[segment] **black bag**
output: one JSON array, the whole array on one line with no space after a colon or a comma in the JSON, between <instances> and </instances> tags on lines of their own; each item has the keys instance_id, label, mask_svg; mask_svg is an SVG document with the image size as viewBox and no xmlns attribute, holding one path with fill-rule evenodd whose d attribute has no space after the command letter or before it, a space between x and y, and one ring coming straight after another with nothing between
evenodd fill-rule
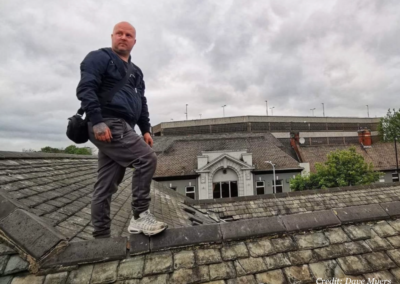
<instances>
[{"instance_id":1,"label":"black bag","mask_svg":"<svg viewBox=\"0 0 400 284\"><path fill-rule=\"evenodd\" d=\"M66 133L67 137L71 140L77 144L79 144L86 143L89 139L88 129L87 118L83 119L82 116L84 112L82 109L79 109L77 113L73 116L67 119L69 120Z\"/></svg>"},{"instance_id":2,"label":"black bag","mask_svg":"<svg viewBox=\"0 0 400 284\"><path fill-rule=\"evenodd\" d=\"M77 110L77 114L73 115L72 117L68 118L69 122L68 122L66 134L68 138L77 144L81 144L85 143L89 140L88 127L88 120L87 116L83 119L84 110L81 108ZM98 95L99 101L101 105L105 105L110 102L115 94L127 83L129 76L132 71L132 64L129 64L128 69L123 79L116 83L112 89L108 91Z\"/></svg>"}]
</instances>

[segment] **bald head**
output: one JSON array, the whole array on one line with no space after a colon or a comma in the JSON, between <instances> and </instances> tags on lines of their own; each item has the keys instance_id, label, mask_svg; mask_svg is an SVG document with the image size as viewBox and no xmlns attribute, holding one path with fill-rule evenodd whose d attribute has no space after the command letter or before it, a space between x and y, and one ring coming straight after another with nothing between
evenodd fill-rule
<instances>
[{"instance_id":1,"label":"bald head","mask_svg":"<svg viewBox=\"0 0 400 284\"><path fill-rule=\"evenodd\" d=\"M119 55L123 60L127 61L129 57L131 51L136 42L136 31L134 27L130 23L126 22L120 22L114 26L113 33L111 36L112 40L112 47L113 51Z\"/></svg>"},{"instance_id":2,"label":"bald head","mask_svg":"<svg viewBox=\"0 0 400 284\"><path fill-rule=\"evenodd\" d=\"M128 22L123 21L119 23L118 23L114 26L113 33L115 33L116 29L122 28L126 29L130 29L134 31L134 33L136 33L136 29Z\"/></svg>"}]
</instances>

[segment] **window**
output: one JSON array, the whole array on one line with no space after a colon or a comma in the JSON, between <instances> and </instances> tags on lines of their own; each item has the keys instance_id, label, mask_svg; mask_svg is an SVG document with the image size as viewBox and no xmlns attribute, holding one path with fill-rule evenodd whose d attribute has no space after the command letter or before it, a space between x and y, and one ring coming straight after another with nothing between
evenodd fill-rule
<instances>
[{"instance_id":1,"label":"window","mask_svg":"<svg viewBox=\"0 0 400 284\"><path fill-rule=\"evenodd\" d=\"M213 184L213 199L222 198L237 197L238 195L238 190L237 181L229 181L225 182L218 182Z\"/></svg>"},{"instance_id":2,"label":"window","mask_svg":"<svg viewBox=\"0 0 400 284\"><path fill-rule=\"evenodd\" d=\"M256 184L256 193L257 195L261 195L265 193L265 185L264 181L257 181Z\"/></svg>"},{"instance_id":3,"label":"window","mask_svg":"<svg viewBox=\"0 0 400 284\"><path fill-rule=\"evenodd\" d=\"M276 189L275 193L282 193L283 191L283 180L276 180L276 186L275 190ZM273 179L273 187L275 187L275 182Z\"/></svg>"},{"instance_id":4,"label":"window","mask_svg":"<svg viewBox=\"0 0 400 284\"><path fill-rule=\"evenodd\" d=\"M185 193L187 197L194 199L195 199L195 187L193 186L187 186L185 189Z\"/></svg>"},{"instance_id":5,"label":"window","mask_svg":"<svg viewBox=\"0 0 400 284\"><path fill-rule=\"evenodd\" d=\"M398 182L399 181L399 177L398 173L392 173L392 181L394 182Z\"/></svg>"}]
</instances>

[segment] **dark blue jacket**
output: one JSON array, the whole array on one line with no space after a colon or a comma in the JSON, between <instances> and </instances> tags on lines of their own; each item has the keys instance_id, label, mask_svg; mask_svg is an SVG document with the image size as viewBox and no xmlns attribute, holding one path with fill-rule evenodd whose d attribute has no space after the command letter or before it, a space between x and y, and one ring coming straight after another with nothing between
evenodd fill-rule
<instances>
[{"instance_id":1,"label":"dark blue jacket","mask_svg":"<svg viewBox=\"0 0 400 284\"><path fill-rule=\"evenodd\" d=\"M121 118L131 125L132 129L137 124L143 134L150 131L149 113L148 111L147 100L144 94L145 90L145 84L143 80L143 74L139 67L133 64L129 56L128 64L132 64L132 72L126 85L118 92L113 97L111 102L103 106L100 105L97 95L112 89L115 84L122 79L126 74L124 63L120 57L109 48L102 48L102 49L90 52L84 59L80 66L81 74L81 79L77 87L77 97L81 102L81 106L92 123L94 125L102 122L104 117L110 117Z\"/></svg>"}]
</instances>

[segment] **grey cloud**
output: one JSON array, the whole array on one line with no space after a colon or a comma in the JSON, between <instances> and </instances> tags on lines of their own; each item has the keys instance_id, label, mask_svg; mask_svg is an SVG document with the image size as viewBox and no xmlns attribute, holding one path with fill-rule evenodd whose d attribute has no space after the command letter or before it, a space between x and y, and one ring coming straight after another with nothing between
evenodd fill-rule
<instances>
[{"instance_id":1,"label":"grey cloud","mask_svg":"<svg viewBox=\"0 0 400 284\"><path fill-rule=\"evenodd\" d=\"M185 103L189 104L189 119L216 117L222 116L221 106L227 104L226 115L265 115L265 99L270 107L275 106L274 115L311 115L310 108L317 107L316 114L322 115L321 102L325 103L327 116L366 116L365 104L369 104L371 116L386 114L387 108L396 106L400 85L397 79L400 74L398 52L400 27L396 24L400 19L400 2L393 0L384 1L362 0L353 1L339 0L320 1L312 0L294 2L289 0L275 0L266 2L177 0L153 3L136 0L116 3L102 0L82 1L73 4L56 1L35 0L31 1L3 1L0 13L0 51L3 56L0 66L0 149L17 150L24 148L51 146L64 147L72 144L65 136L66 119L75 112L79 105L74 93L79 79L79 64L89 51L109 45L113 24L123 20L131 21L137 29L138 41L132 53L132 59L144 72L152 124L164 121L185 119Z\"/></svg>"}]
</instances>

